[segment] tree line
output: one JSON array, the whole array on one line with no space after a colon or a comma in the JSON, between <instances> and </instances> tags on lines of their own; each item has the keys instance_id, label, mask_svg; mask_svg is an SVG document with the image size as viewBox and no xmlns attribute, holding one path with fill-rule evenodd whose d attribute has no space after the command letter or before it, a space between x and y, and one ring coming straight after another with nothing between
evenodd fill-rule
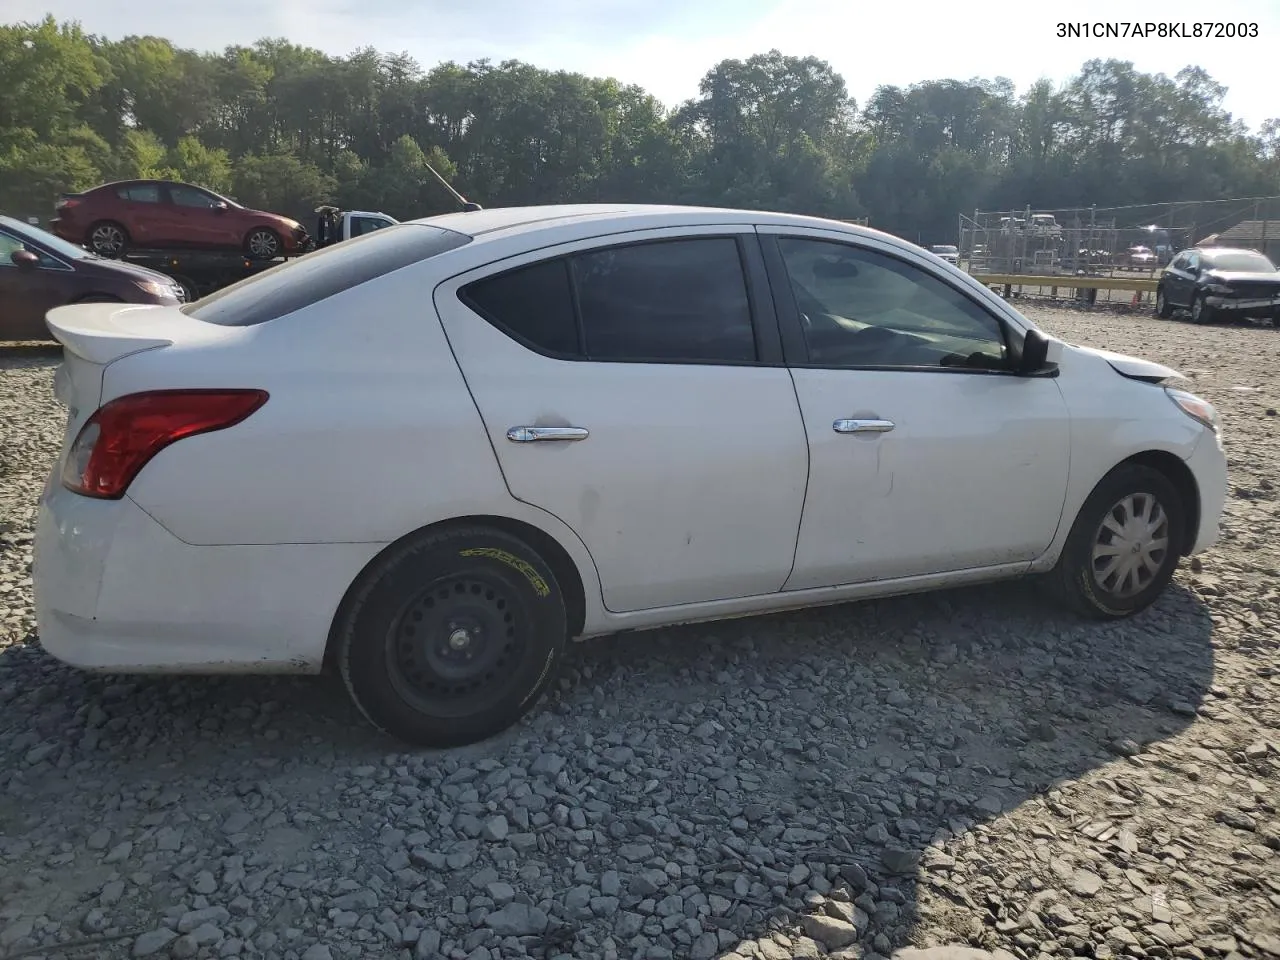
<instances>
[{"instance_id":1,"label":"tree line","mask_svg":"<svg viewBox=\"0 0 1280 960\"><path fill-rule=\"evenodd\" d=\"M712 65L692 99L670 110L640 87L514 61L445 62L427 70L409 56L362 49L342 58L273 38L211 54L182 48L155 36L109 41L52 19L0 26L0 211L47 219L58 194L121 178L179 178L309 222L313 208L324 201L411 218L455 208L429 171L429 163L467 196L487 206L565 202L672 202L773 209L844 219L868 217L873 225L923 243L953 241L958 213L983 208L1106 206L1280 194L1280 119L1251 132L1222 108L1225 89L1200 68L1188 67L1171 76L1138 72L1128 61L1090 60L1061 87L1042 80L1020 96L1007 79L940 80L877 88L865 104L856 104L840 75L821 59L770 52Z\"/></svg>"}]
</instances>

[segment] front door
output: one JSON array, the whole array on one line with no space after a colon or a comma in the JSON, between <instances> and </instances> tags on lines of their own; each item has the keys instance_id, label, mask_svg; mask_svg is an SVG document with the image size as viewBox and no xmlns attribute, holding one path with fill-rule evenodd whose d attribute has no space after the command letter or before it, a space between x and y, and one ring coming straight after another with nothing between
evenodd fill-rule
<instances>
[{"instance_id":1,"label":"front door","mask_svg":"<svg viewBox=\"0 0 1280 960\"><path fill-rule=\"evenodd\" d=\"M1031 561L1051 544L1062 514L1068 469L1069 425L1064 401L1054 378L1021 378L1007 371L1010 352L1004 327L995 315L922 261L914 263L887 246L820 231L772 231L763 229L796 387L810 443L811 471L794 572L785 587L797 589L951 572Z\"/></svg>"},{"instance_id":2,"label":"front door","mask_svg":"<svg viewBox=\"0 0 1280 960\"><path fill-rule=\"evenodd\" d=\"M227 212L217 209L218 198L204 191L188 186L175 184L168 187L170 202L169 211L180 233L175 242L206 247L228 247L233 249L239 246L242 239L235 228L234 217Z\"/></svg>"},{"instance_id":3,"label":"front door","mask_svg":"<svg viewBox=\"0 0 1280 960\"><path fill-rule=\"evenodd\" d=\"M607 609L622 612L771 593L781 589L791 569L805 491L808 453L792 380L781 359L771 307L748 296L748 274L758 290L765 286L759 248L749 227L650 231L625 236L641 243L599 239L518 257L465 275L436 288L436 305L513 497L552 513L577 533L596 563Z\"/></svg>"},{"instance_id":4,"label":"front door","mask_svg":"<svg viewBox=\"0 0 1280 960\"><path fill-rule=\"evenodd\" d=\"M69 281L73 274L71 268L34 247L25 244L19 237L0 230L0 340L45 340L51 337L44 320L46 312L67 302ZM27 249L41 258L39 264L21 267L11 261L12 252Z\"/></svg>"}]
</instances>

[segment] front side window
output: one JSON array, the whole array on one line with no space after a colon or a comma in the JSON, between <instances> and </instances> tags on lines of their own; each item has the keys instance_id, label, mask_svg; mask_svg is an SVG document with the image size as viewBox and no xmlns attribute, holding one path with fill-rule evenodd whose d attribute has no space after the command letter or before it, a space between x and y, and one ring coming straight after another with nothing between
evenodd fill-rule
<instances>
[{"instance_id":1,"label":"front side window","mask_svg":"<svg viewBox=\"0 0 1280 960\"><path fill-rule=\"evenodd\" d=\"M496 326L531 348L565 358L599 361L676 361L714 364L751 362L757 359L753 321L736 238L700 237L616 246L543 261L474 282L460 290L461 300Z\"/></svg>"},{"instance_id":2,"label":"front side window","mask_svg":"<svg viewBox=\"0 0 1280 960\"><path fill-rule=\"evenodd\" d=\"M40 249L11 234L0 232L0 267L12 267L16 266L11 259L11 255L16 252L26 250L36 255L39 259L39 267L55 269L63 266L59 262Z\"/></svg>"},{"instance_id":3,"label":"front side window","mask_svg":"<svg viewBox=\"0 0 1280 960\"><path fill-rule=\"evenodd\" d=\"M211 209L219 202L215 197L202 191L190 187L170 186L169 191L172 202L176 205L185 207Z\"/></svg>"},{"instance_id":4,"label":"front side window","mask_svg":"<svg viewBox=\"0 0 1280 960\"><path fill-rule=\"evenodd\" d=\"M117 197L131 202L160 203L160 189L158 185L150 184L137 184L118 188Z\"/></svg>"},{"instance_id":5,"label":"front side window","mask_svg":"<svg viewBox=\"0 0 1280 960\"><path fill-rule=\"evenodd\" d=\"M880 367L1008 369L1007 348L1001 322L965 295L925 270L898 259L849 244L801 238L780 238L778 243L792 285L811 365L834 367Z\"/></svg>"}]
</instances>

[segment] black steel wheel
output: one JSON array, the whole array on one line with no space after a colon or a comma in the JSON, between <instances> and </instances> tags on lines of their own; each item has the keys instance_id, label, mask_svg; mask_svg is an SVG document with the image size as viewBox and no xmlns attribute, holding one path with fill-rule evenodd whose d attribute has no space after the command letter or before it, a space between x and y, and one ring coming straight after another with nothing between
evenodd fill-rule
<instances>
[{"instance_id":1,"label":"black steel wheel","mask_svg":"<svg viewBox=\"0 0 1280 960\"><path fill-rule=\"evenodd\" d=\"M1156 315L1161 319L1168 319L1172 317L1173 313L1173 305L1168 301L1164 286L1159 286L1156 292Z\"/></svg>"},{"instance_id":2,"label":"black steel wheel","mask_svg":"<svg viewBox=\"0 0 1280 960\"><path fill-rule=\"evenodd\" d=\"M355 703L375 726L410 743L435 747L458 746L488 738L515 723L533 705L553 677L566 640L567 618L559 585L547 563L522 541L497 529L469 528L424 533L395 545L361 578L344 602L334 629L338 666Z\"/></svg>"}]
</instances>

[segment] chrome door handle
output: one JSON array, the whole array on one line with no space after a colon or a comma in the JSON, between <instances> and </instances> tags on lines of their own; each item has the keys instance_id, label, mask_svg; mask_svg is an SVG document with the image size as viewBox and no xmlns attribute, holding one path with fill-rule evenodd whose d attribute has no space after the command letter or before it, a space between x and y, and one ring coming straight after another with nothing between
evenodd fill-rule
<instances>
[{"instance_id":1,"label":"chrome door handle","mask_svg":"<svg viewBox=\"0 0 1280 960\"><path fill-rule=\"evenodd\" d=\"M585 439L589 436L589 432L586 428L550 426L515 426L506 431L508 440L522 443L542 441L577 441Z\"/></svg>"},{"instance_id":2,"label":"chrome door handle","mask_svg":"<svg viewBox=\"0 0 1280 960\"><path fill-rule=\"evenodd\" d=\"M833 430L838 433L846 434L855 433L886 433L893 430L895 425L892 421L880 419L840 419L833 422Z\"/></svg>"}]
</instances>

